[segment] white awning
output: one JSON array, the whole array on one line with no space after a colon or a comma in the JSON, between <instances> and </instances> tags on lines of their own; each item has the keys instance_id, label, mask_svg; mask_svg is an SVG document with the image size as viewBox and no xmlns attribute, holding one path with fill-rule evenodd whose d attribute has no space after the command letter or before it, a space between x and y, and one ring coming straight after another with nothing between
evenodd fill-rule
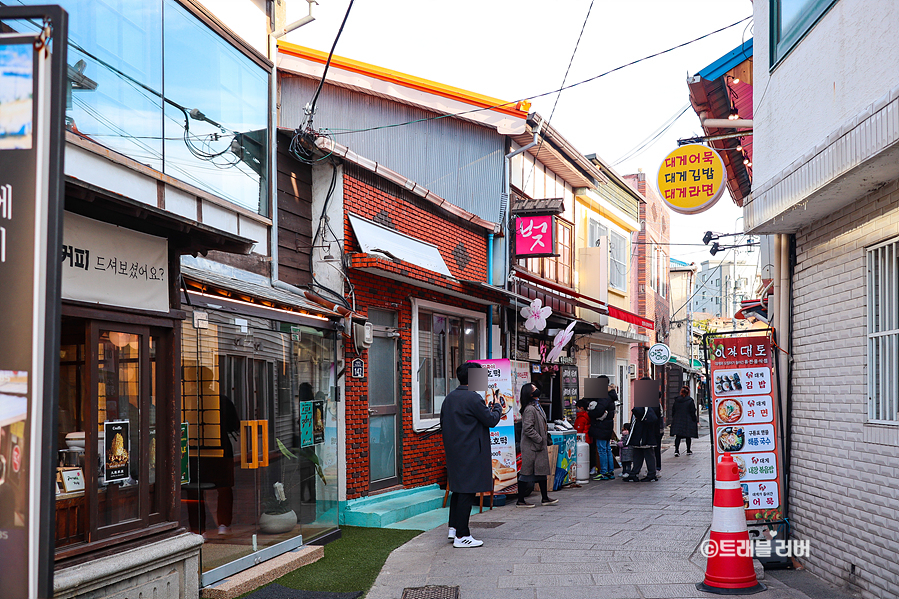
<instances>
[{"instance_id":1,"label":"white awning","mask_svg":"<svg viewBox=\"0 0 899 599\"><path fill-rule=\"evenodd\" d=\"M353 230L364 253L380 254L390 259L403 261L440 274L449 277L453 277L445 263L436 245L430 244L398 232L353 214L348 215Z\"/></svg>"}]
</instances>

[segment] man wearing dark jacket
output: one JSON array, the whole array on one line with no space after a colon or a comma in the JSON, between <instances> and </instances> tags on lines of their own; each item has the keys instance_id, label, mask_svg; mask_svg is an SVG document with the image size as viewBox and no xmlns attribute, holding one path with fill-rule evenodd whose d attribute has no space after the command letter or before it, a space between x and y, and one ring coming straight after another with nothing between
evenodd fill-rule
<instances>
[{"instance_id":1,"label":"man wearing dark jacket","mask_svg":"<svg viewBox=\"0 0 899 599\"><path fill-rule=\"evenodd\" d=\"M440 421L447 466L448 488L451 492L448 537L453 540L453 547L477 547L483 545L483 541L473 539L469 527L469 517L476 493L492 491L493 485L492 462L489 429L497 424L502 416L502 406L494 402L488 409L483 398L477 393L468 389L469 369L481 367L478 363L466 362L459 366L456 371L460 386L447 395L441 407Z\"/></svg>"},{"instance_id":2,"label":"man wearing dark jacket","mask_svg":"<svg viewBox=\"0 0 899 599\"><path fill-rule=\"evenodd\" d=\"M644 482L657 480L654 448L659 439L658 426L658 416L655 408L635 407L632 411L632 419L631 432L628 438L627 445L633 448L633 458L632 476L626 480L633 482L640 481ZM645 458L647 468L647 476L642 479L638 478Z\"/></svg>"},{"instance_id":3,"label":"man wearing dark jacket","mask_svg":"<svg viewBox=\"0 0 899 599\"><path fill-rule=\"evenodd\" d=\"M597 465L599 472L593 480L614 480L614 459L610 446L610 442L614 429L615 406L617 401L617 392L610 386L606 397L593 399L589 397L588 412L590 419L590 425L589 434L591 438L595 442L597 454Z\"/></svg>"}]
</instances>

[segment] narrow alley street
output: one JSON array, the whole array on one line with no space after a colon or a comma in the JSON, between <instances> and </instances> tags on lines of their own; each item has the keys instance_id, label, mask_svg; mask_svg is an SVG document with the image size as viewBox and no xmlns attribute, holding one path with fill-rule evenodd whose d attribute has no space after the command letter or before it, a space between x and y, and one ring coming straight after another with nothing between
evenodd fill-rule
<instances>
[{"instance_id":1,"label":"narrow alley street","mask_svg":"<svg viewBox=\"0 0 899 599\"><path fill-rule=\"evenodd\" d=\"M695 583L703 579L706 561L698 549L709 528L712 516L708 426L706 421L693 445L694 454L675 457L672 447L662 452L662 471L658 482L624 483L617 474L615 481L591 482L579 488L565 489L551 494L560 501L557 506L516 509L512 504L471 516L472 535L484 541L484 547L470 550L454 549L442 527L424 533L392 553L366 599L399 599L405 589L432 585L458 586L460 599L567 599L584 598L653 599L713 597L696 590ZM789 588L769 575L762 581L769 589L754 596L760 599L807 599L811 595Z\"/></svg>"}]
</instances>

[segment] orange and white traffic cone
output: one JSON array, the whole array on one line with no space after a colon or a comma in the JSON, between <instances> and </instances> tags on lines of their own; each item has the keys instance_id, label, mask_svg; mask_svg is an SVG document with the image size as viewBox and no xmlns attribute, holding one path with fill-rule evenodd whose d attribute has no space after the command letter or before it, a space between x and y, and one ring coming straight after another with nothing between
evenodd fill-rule
<instances>
[{"instance_id":1,"label":"orange and white traffic cone","mask_svg":"<svg viewBox=\"0 0 899 599\"><path fill-rule=\"evenodd\" d=\"M711 529L704 553L708 555L706 572L704 581L696 584L696 589L710 593L734 595L741 594L751 594L766 590L766 586L758 582L753 565L743 499L739 479L739 469L729 453L724 453L716 468L716 478Z\"/></svg>"}]
</instances>

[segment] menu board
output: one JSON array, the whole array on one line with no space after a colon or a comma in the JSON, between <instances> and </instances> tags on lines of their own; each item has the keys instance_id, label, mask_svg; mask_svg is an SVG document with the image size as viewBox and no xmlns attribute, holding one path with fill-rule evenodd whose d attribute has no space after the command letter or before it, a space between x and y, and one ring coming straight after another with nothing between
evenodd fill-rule
<instances>
[{"instance_id":1,"label":"menu board","mask_svg":"<svg viewBox=\"0 0 899 599\"><path fill-rule=\"evenodd\" d=\"M498 401L503 409L503 414L498 424L490 430L490 437L495 491L499 491L517 483L517 459L515 447L514 417L515 407L515 398L513 391L512 365L509 359L499 359L495 360L473 360L487 370L487 389L484 402L488 405Z\"/></svg>"},{"instance_id":2,"label":"menu board","mask_svg":"<svg viewBox=\"0 0 899 599\"><path fill-rule=\"evenodd\" d=\"M569 422L574 422L576 415L576 403L578 400L579 383L577 366L567 365L560 368L561 394L562 398L563 412Z\"/></svg>"},{"instance_id":3,"label":"menu board","mask_svg":"<svg viewBox=\"0 0 899 599\"><path fill-rule=\"evenodd\" d=\"M747 521L766 521L779 520L782 516L783 475L777 431L779 424L777 420L778 402L774 381L774 357L771 339L766 336L742 336L710 337L709 346L713 425L713 444L716 462L720 461L724 452L730 452L738 467Z\"/></svg>"}]
</instances>

